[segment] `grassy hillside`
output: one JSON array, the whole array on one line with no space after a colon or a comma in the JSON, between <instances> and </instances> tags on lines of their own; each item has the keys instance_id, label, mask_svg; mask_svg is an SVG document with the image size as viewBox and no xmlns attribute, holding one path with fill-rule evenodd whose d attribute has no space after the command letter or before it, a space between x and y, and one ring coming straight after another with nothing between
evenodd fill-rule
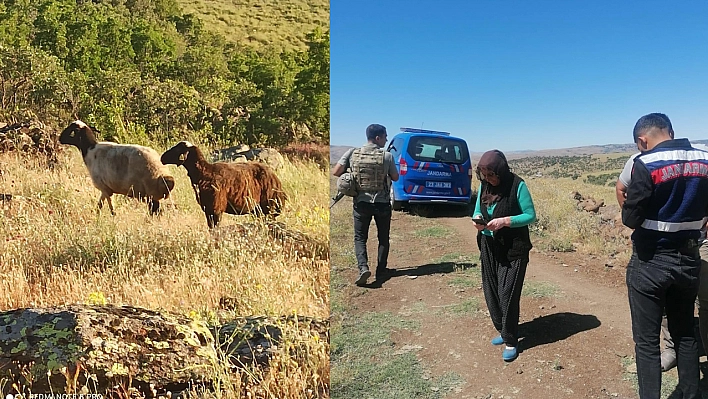
<instances>
[{"instance_id":1,"label":"grassy hillside","mask_svg":"<svg viewBox=\"0 0 708 399\"><path fill-rule=\"evenodd\" d=\"M204 21L207 28L223 35L229 40L237 43L250 45L257 47L272 45L279 48L305 50L305 34L319 27L324 31L329 29L329 1L325 0L226 0L222 1L212 0L177 0L184 12L195 14Z\"/></svg>"}]
</instances>

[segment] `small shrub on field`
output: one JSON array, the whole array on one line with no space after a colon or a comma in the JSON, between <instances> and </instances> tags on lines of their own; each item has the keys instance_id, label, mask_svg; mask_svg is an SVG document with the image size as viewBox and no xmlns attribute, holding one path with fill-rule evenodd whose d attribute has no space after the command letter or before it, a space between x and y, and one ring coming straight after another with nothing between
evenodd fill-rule
<instances>
[{"instance_id":1,"label":"small shrub on field","mask_svg":"<svg viewBox=\"0 0 708 399\"><path fill-rule=\"evenodd\" d=\"M454 252L456 253L449 253L442 256L439 260L440 263L451 262L457 264L470 264L474 265L479 263L479 254L465 254Z\"/></svg>"},{"instance_id":2,"label":"small shrub on field","mask_svg":"<svg viewBox=\"0 0 708 399\"><path fill-rule=\"evenodd\" d=\"M558 286L552 283L546 282L541 282L529 281L524 284L522 291L522 295L535 298L545 298L554 297L558 294L559 290Z\"/></svg>"},{"instance_id":3,"label":"small shrub on field","mask_svg":"<svg viewBox=\"0 0 708 399\"><path fill-rule=\"evenodd\" d=\"M452 233L449 229L441 226L431 226L433 227L428 227L421 230L418 230L414 233L416 237L431 238L443 238L448 236Z\"/></svg>"},{"instance_id":4,"label":"small shrub on field","mask_svg":"<svg viewBox=\"0 0 708 399\"><path fill-rule=\"evenodd\" d=\"M614 185L617 180L618 174L614 173L605 173L607 174L593 175L587 175L584 180L585 183L596 185L601 185L610 186L614 187Z\"/></svg>"},{"instance_id":5,"label":"small shrub on field","mask_svg":"<svg viewBox=\"0 0 708 399\"><path fill-rule=\"evenodd\" d=\"M447 312L454 315L468 315L473 314L479 311L479 298L475 297L472 297L450 307L446 309Z\"/></svg>"},{"instance_id":6,"label":"small shrub on field","mask_svg":"<svg viewBox=\"0 0 708 399\"><path fill-rule=\"evenodd\" d=\"M548 241L547 246L548 250L555 252L574 252L574 247L572 243L566 240L557 238L553 238Z\"/></svg>"},{"instance_id":7,"label":"small shrub on field","mask_svg":"<svg viewBox=\"0 0 708 399\"><path fill-rule=\"evenodd\" d=\"M459 288L466 288L478 286L480 281L479 279L475 279L468 277L453 277L448 284L451 286Z\"/></svg>"}]
</instances>

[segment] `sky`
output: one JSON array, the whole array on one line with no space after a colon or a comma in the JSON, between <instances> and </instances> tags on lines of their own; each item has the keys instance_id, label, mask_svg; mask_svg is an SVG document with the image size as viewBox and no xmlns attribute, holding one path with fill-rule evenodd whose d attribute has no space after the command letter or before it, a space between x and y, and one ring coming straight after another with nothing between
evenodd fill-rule
<instances>
[{"instance_id":1,"label":"sky","mask_svg":"<svg viewBox=\"0 0 708 399\"><path fill-rule=\"evenodd\" d=\"M595 145L632 143L632 127L641 116L653 112L663 112L671 119L677 138L708 139L708 23L708 1L502 1L332 0L330 4L331 54L331 145L359 146L366 142L365 129L371 122L387 126L389 140L403 127L446 131L467 141L471 152L481 152L496 148L502 151L538 150Z\"/></svg>"}]
</instances>

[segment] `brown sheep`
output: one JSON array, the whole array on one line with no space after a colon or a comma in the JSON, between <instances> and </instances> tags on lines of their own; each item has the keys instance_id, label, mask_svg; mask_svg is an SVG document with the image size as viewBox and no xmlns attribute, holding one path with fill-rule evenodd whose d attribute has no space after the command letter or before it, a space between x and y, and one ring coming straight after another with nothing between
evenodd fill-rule
<instances>
[{"instance_id":1,"label":"brown sheep","mask_svg":"<svg viewBox=\"0 0 708 399\"><path fill-rule=\"evenodd\" d=\"M217 226L224 212L237 215L253 213L260 215L277 217L287 197L282 189L280 180L274 172L266 165L259 163L228 163L224 162L210 163L206 160L199 148L186 141L182 141L164 153L161 158L162 163L167 164L181 165L186 168L196 195L197 200L205 214L209 228L213 228Z\"/></svg>"},{"instance_id":2,"label":"brown sheep","mask_svg":"<svg viewBox=\"0 0 708 399\"><path fill-rule=\"evenodd\" d=\"M99 189L102 194L98 203L99 208L102 208L104 200L107 200L111 214L115 215L111 199L112 194L116 193L148 201L151 214L155 214L159 211L160 199L168 198L175 183L166 166L161 163L157 152L151 148L137 145L123 144L118 144L110 142L98 142L91 128L82 121L78 120L71 123L60 135L59 142L63 144L75 145L81 151L83 159L95 187Z\"/></svg>"}]
</instances>

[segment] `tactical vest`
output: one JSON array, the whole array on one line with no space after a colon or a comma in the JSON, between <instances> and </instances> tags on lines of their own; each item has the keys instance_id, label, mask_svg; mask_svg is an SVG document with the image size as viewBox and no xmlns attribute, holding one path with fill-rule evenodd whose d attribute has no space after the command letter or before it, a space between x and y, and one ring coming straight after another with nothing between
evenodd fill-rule
<instances>
[{"instance_id":1,"label":"tactical vest","mask_svg":"<svg viewBox=\"0 0 708 399\"><path fill-rule=\"evenodd\" d=\"M376 148L365 146L354 150L350 159L350 167L359 192L377 192L386 189L386 171L384 168L384 160L385 152L383 148Z\"/></svg>"}]
</instances>

